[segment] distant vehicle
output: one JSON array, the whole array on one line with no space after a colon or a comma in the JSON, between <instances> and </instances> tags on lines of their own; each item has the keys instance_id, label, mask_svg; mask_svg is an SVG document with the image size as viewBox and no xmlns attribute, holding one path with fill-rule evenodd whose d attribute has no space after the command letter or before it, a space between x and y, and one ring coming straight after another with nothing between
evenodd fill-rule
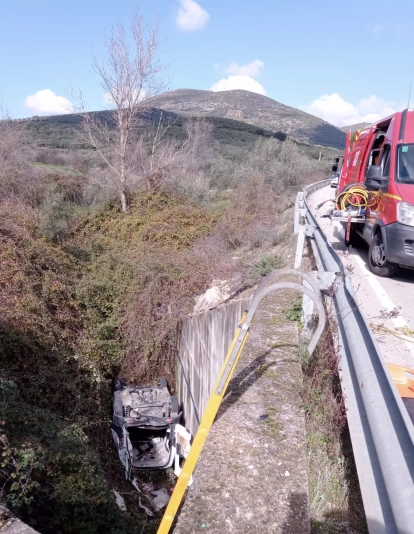
<instances>
[{"instance_id":1,"label":"distant vehicle","mask_svg":"<svg viewBox=\"0 0 414 534\"><path fill-rule=\"evenodd\" d=\"M412 422L414 423L414 370L409 368L392 364L387 364L388 368L399 393L406 408Z\"/></svg>"},{"instance_id":2,"label":"distant vehicle","mask_svg":"<svg viewBox=\"0 0 414 534\"><path fill-rule=\"evenodd\" d=\"M337 174L334 174L331 182L331 188L336 188L338 187L339 179L339 173L335 173Z\"/></svg>"},{"instance_id":3,"label":"distant vehicle","mask_svg":"<svg viewBox=\"0 0 414 534\"><path fill-rule=\"evenodd\" d=\"M126 478L130 479L132 470L161 470L166 469L172 465L176 452L175 441L176 437L174 428L181 418L177 396L170 396L165 378L160 378L156 386L146 386L126 385L118 379L115 383L113 401L113 421L111 425L112 434L121 460L125 467Z\"/></svg>"},{"instance_id":4,"label":"distant vehicle","mask_svg":"<svg viewBox=\"0 0 414 534\"><path fill-rule=\"evenodd\" d=\"M348 246L358 234L369 245L368 266L373 273L379 276L391 276L401 267L414 269L414 110L408 109L401 112L397 112L357 132L348 132L338 188L337 210L344 212L342 216L346 230L345 242ZM331 172L337 172L339 158L337 158ZM358 209L357 216L352 215ZM348 216L345 210L350 210Z\"/></svg>"}]
</instances>

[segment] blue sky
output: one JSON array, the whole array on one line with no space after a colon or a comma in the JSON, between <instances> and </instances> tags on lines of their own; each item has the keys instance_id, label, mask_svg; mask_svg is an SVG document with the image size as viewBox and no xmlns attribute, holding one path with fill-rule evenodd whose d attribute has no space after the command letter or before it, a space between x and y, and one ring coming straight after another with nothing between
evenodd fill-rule
<instances>
[{"instance_id":1,"label":"blue sky","mask_svg":"<svg viewBox=\"0 0 414 534\"><path fill-rule=\"evenodd\" d=\"M414 79L414 57L411 36L414 32L414 1L398 0L391 5L383 0L348 0L344 2L297 0L113 0L0 0L0 100L14 118L65 112L70 88L82 91L92 109L102 109L105 105L92 64L93 55L104 58L104 33L117 21L127 24L137 6L150 25L157 11L161 16L159 57L169 66L166 72L170 89L183 88L222 90L238 88L259 92L287 105L303 109L337 125L349 124L363 120L373 121L406 106L410 84Z\"/></svg>"}]
</instances>

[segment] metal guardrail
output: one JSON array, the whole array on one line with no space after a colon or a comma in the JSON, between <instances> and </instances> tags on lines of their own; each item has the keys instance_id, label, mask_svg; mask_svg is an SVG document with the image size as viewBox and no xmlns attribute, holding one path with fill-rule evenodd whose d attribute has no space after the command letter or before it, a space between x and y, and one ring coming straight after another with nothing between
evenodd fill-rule
<instances>
[{"instance_id":1,"label":"metal guardrail","mask_svg":"<svg viewBox=\"0 0 414 534\"><path fill-rule=\"evenodd\" d=\"M309 236L317 263L319 276L326 272L336 275L332 290L334 304L338 322L341 350L341 375L350 432L367 522L370 534L414 534L414 428L386 366L375 338L357 303L353 288L340 259L319 227L306 201L307 195L329 184L330 179L308 186L298 197L295 213L295 233ZM306 224L298 227L301 215L305 217Z\"/></svg>"}]
</instances>

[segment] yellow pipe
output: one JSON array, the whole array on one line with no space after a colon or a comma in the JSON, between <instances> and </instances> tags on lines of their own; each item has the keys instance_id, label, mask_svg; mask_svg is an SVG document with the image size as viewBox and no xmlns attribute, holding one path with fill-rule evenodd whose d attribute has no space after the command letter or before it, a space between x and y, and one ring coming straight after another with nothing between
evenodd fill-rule
<instances>
[{"instance_id":1,"label":"yellow pipe","mask_svg":"<svg viewBox=\"0 0 414 534\"><path fill-rule=\"evenodd\" d=\"M157 534L168 534L182 501L184 494L197 463L200 454L208 435L224 396L228 385L238 361L243 348L248 336L248 330L244 324L247 314L248 313L244 313L239 327L236 331L234 338L231 344L212 393L203 416L180 475L178 479L172 495L158 529ZM238 338L243 328L246 332L224 386L220 394L216 393L218 387Z\"/></svg>"}]
</instances>

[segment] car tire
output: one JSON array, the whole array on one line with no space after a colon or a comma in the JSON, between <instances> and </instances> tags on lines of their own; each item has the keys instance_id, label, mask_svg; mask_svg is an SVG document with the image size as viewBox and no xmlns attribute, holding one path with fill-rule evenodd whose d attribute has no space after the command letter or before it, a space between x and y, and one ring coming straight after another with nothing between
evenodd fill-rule
<instances>
[{"instance_id":1,"label":"car tire","mask_svg":"<svg viewBox=\"0 0 414 534\"><path fill-rule=\"evenodd\" d=\"M120 391L125 388L125 385L123 381L119 379L115 379L113 385L113 390L116 391Z\"/></svg>"},{"instance_id":2,"label":"car tire","mask_svg":"<svg viewBox=\"0 0 414 534\"><path fill-rule=\"evenodd\" d=\"M159 379L159 387L161 388L165 388L167 387L167 383L166 378L162 377L160 378Z\"/></svg>"},{"instance_id":3,"label":"car tire","mask_svg":"<svg viewBox=\"0 0 414 534\"><path fill-rule=\"evenodd\" d=\"M383 242L382 234L379 232L373 236L373 238L369 247L368 260L368 264L371 272L381 277L390 277L394 275L399 269L398 265L391 262L386 258L385 253Z\"/></svg>"},{"instance_id":4,"label":"car tire","mask_svg":"<svg viewBox=\"0 0 414 534\"><path fill-rule=\"evenodd\" d=\"M178 416L179 412L179 404L177 396L171 396L170 401L171 399L171 417L174 418Z\"/></svg>"}]
</instances>

